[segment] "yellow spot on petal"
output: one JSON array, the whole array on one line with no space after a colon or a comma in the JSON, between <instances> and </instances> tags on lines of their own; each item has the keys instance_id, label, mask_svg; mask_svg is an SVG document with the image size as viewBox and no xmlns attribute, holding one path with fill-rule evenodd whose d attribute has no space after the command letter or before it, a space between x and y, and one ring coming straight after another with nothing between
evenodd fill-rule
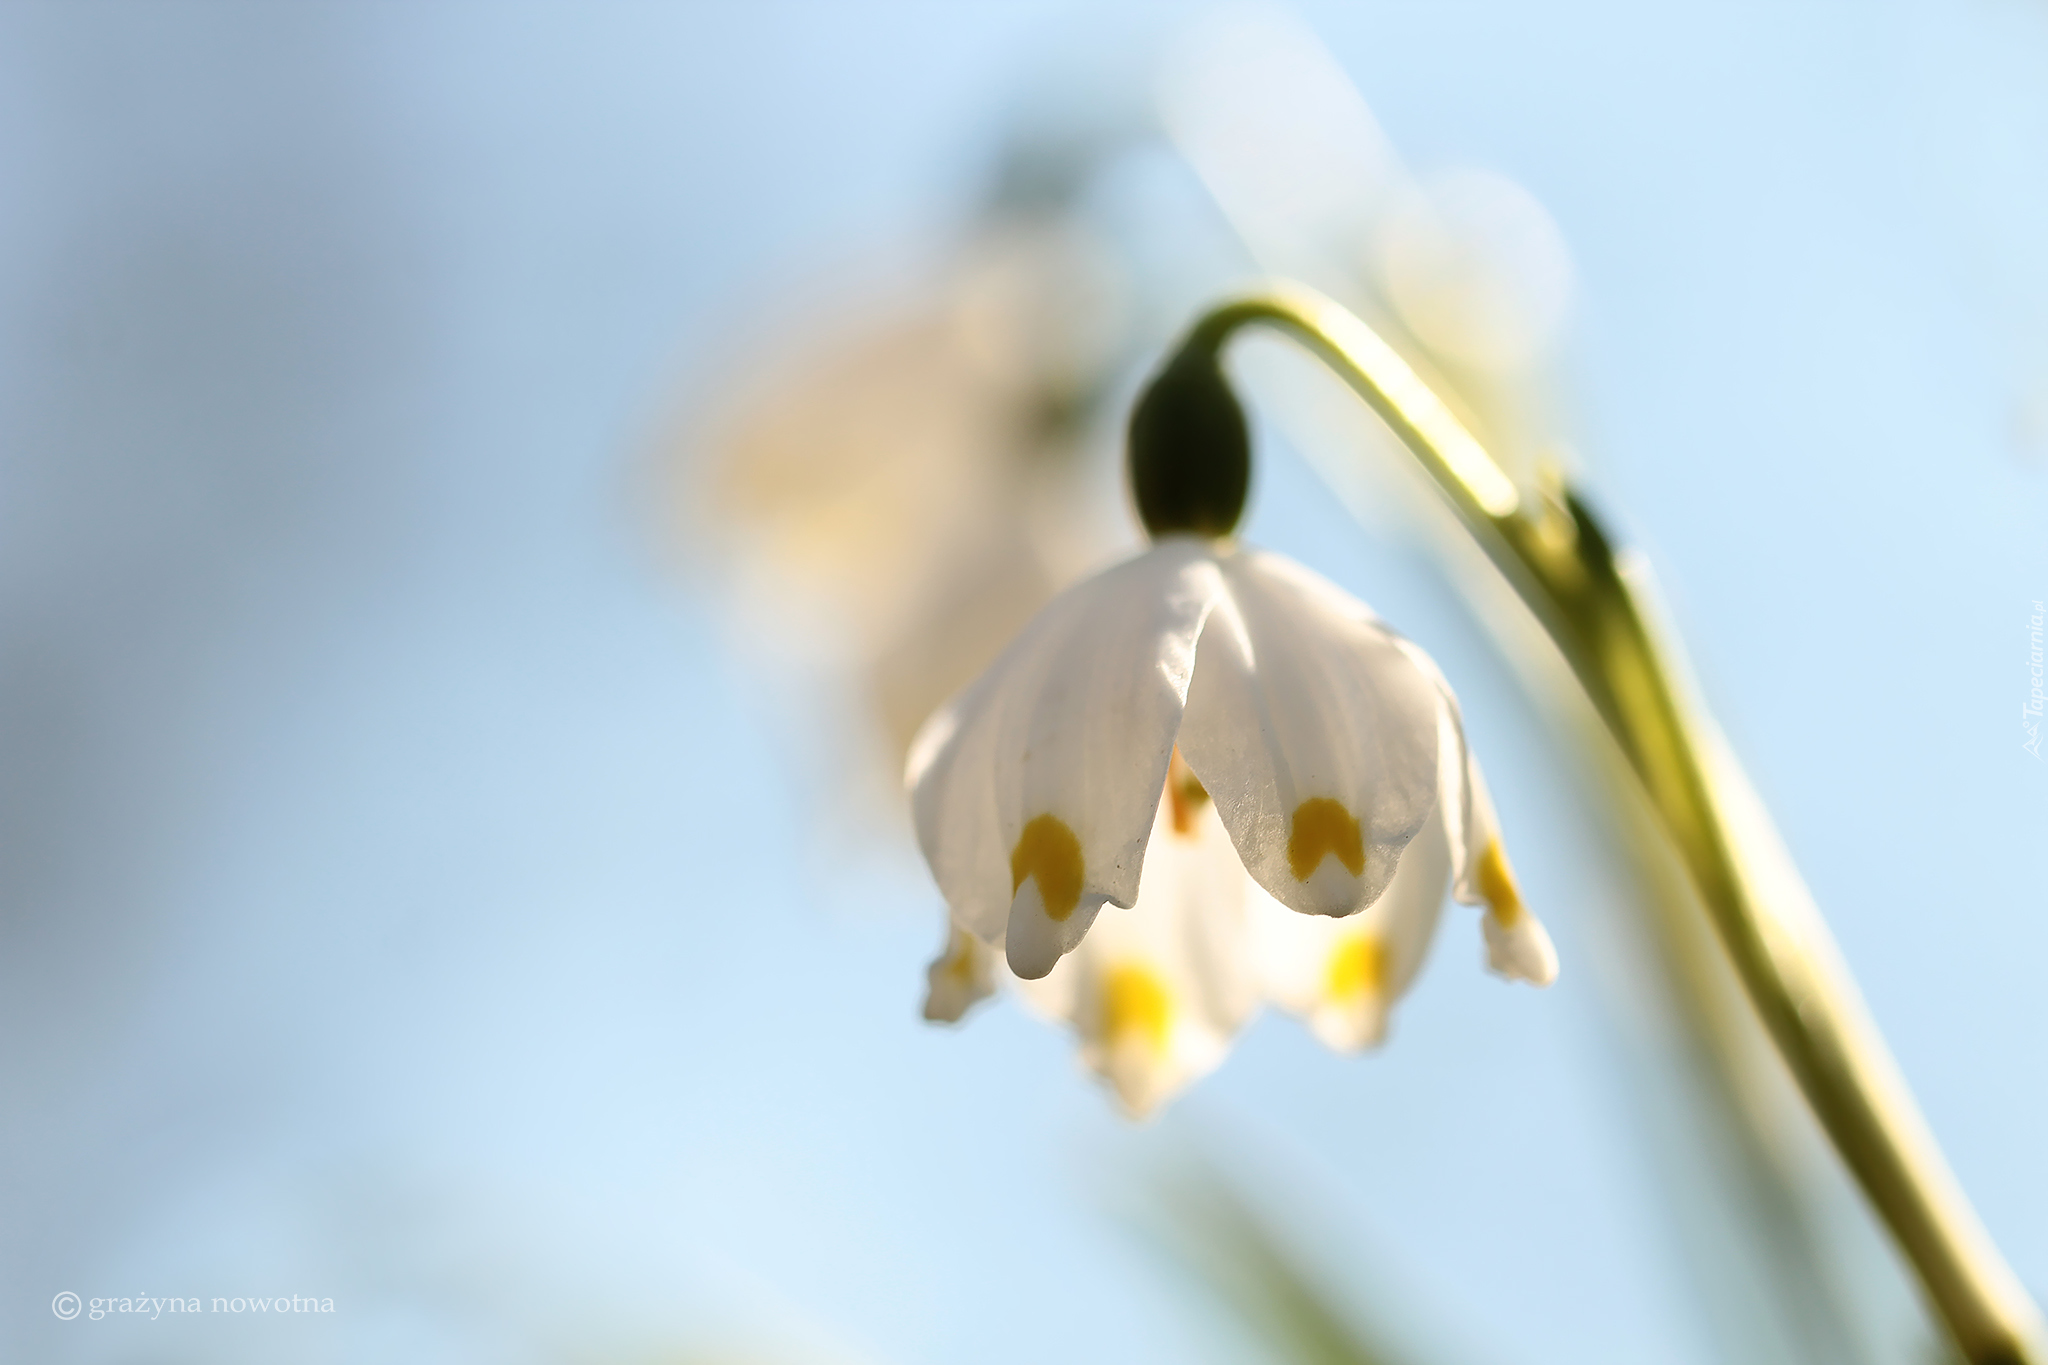
<instances>
[{"instance_id":1,"label":"yellow spot on petal","mask_svg":"<svg viewBox=\"0 0 2048 1365\"><path fill-rule=\"evenodd\" d=\"M1052 814L1041 814L1025 826L1011 856L1014 895L1028 877L1035 877L1046 915L1056 922L1064 921L1077 906L1083 882L1084 863L1079 841L1068 826Z\"/></svg>"},{"instance_id":2,"label":"yellow spot on petal","mask_svg":"<svg viewBox=\"0 0 2048 1365\"><path fill-rule=\"evenodd\" d=\"M1331 1002L1343 1003L1380 992L1384 978L1385 950L1380 939L1368 932L1345 937L1333 950L1327 962L1325 989Z\"/></svg>"},{"instance_id":3,"label":"yellow spot on petal","mask_svg":"<svg viewBox=\"0 0 2048 1365\"><path fill-rule=\"evenodd\" d=\"M976 941L956 927L951 930L949 947L942 970L962 984L970 984L976 974Z\"/></svg>"},{"instance_id":4,"label":"yellow spot on petal","mask_svg":"<svg viewBox=\"0 0 2048 1365\"><path fill-rule=\"evenodd\" d=\"M1103 1042L1112 1049L1128 1039L1141 1041L1157 1054L1165 1053L1173 1014L1172 992L1157 973L1141 964L1127 963L1115 966L1105 973L1102 982Z\"/></svg>"},{"instance_id":5,"label":"yellow spot on petal","mask_svg":"<svg viewBox=\"0 0 2048 1365\"><path fill-rule=\"evenodd\" d=\"M1209 794L1184 759L1176 746L1172 752L1166 790L1173 831L1181 835L1192 835L1195 831L1195 818L1202 805L1209 800Z\"/></svg>"},{"instance_id":6,"label":"yellow spot on petal","mask_svg":"<svg viewBox=\"0 0 2048 1365\"><path fill-rule=\"evenodd\" d=\"M1496 922L1504 928L1512 928L1525 913L1518 889L1498 839L1488 842L1477 863L1476 876L1479 891L1487 903Z\"/></svg>"},{"instance_id":7,"label":"yellow spot on petal","mask_svg":"<svg viewBox=\"0 0 2048 1365\"><path fill-rule=\"evenodd\" d=\"M1297 881L1307 881L1327 855L1334 855L1353 876L1362 875L1365 860L1360 823L1339 801L1324 797L1314 797L1302 802L1294 812L1288 846L1288 856L1292 873Z\"/></svg>"}]
</instances>

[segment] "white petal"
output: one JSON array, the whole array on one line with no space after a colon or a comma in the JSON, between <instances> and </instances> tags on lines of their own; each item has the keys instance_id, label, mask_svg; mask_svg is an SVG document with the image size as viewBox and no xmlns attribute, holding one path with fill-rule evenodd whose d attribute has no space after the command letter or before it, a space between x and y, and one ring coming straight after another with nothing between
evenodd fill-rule
<instances>
[{"instance_id":1,"label":"white petal","mask_svg":"<svg viewBox=\"0 0 2048 1365\"><path fill-rule=\"evenodd\" d=\"M1398 645L1419 674L1428 681L1436 696L1438 810L1443 820L1450 873L1458 879L1454 886L1464 888L1472 857L1470 840L1475 818L1473 776L1477 773L1464 736L1460 706L1452 689L1433 660L1414 642L1399 638Z\"/></svg>"},{"instance_id":2,"label":"white petal","mask_svg":"<svg viewBox=\"0 0 2048 1365\"><path fill-rule=\"evenodd\" d=\"M1172 537L1057 597L969 690L930 719L914 742L907 769L919 841L956 921L988 942L1004 940L1011 968L1024 978L1040 977L1079 943L1102 904L1128 907L1137 897L1141 868L1192 673L1196 638L1223 589L1221 575L1206 541Z\"/></svg>"},{"instance_id":3,"label":"white petal","mask_svg":"<svg viewBox=\"0 0 2048 1365\"><path fill-rule=\"evenodd\" d=\"M1489 968L1500 975L1544 987L1555 981L1559 967L1556 951L1544 926L1523 902L1506 856L1494 807L1475 760L1467 752L1463 770L1464 804L1469 814L1469 832L1460 855L1454 894L1462 903L1488 906L1481 920Z\"/></svg>"},{"instance_id":4,"label":"white petal","mask_svg":"<svg viewBox=\"0 0 2048 1365\"><path fill-rule=\"evenodd\" d=\"M1266 991L1279 1005L1304 1018L1318 1037L1333 1048L1350 1052L1379 1044L1384 1039L1388 1013L1412 983L1429 949L1447 889L1451 869L1445 821L1440 813L1432 817L1408 847L1386 892L1366 912L1344 919L1299 915L1262 894L1251 909Z\"/></svg>"},{"instance_id":5,"label":"white petal","mask_svg":"<svg viewBox=\"0 0 2048 1365\"><path fill-rule=\"evenodd\" d=\"M1527 910L1511 924L1505 924L1491 912L1482 917L1482 929L1486 944L1489 969L1502 976L1522 980L1539 987L1548 986L1556 980L1559 959L1545 927Z\"/></svg>"},{"instance_id":6,"label":"white petal","mask_svg":"<svg viewBox=\"0 0 2048 1365\"><path fill-rule=\"evenodd\" d=\"M1041 876L1028 874L1020 881L1008 914L1005 953L1010 969L1023 979L1043 978L1065 955L1079 946L1108 897L1083 890L1075 901L1056 915L1050 912L1040 888Z\"/></svg>"},{"instance_id":7,"label":"white petal","mask_svg":"<svg viewBox=\"0 0 2048 1365\"><path fill-rule=\"evenodd\" d=\"M1438 805L1439 703L1434 677L1417 668L1406 644L1360 603L1317 576L1279 556L1245 550L1219 560L1229 595L1212 614L1202 637L1180 738L1182 752L1211 793L1249 872L1267 891L1295 911L1334 916L1350 915L1374 903L1394 877L1399 857Z\"/></svg>"},{"instance_id":8,"label":"white petal","mask_svg":"<svg viewBox=\"0 0 2048 1365\"><path fill-rule=\"evenodd\" d=\"M1246 893L1255 893L1211 804L1205 800L1160 803L1139 895L1133 907L1105 907L1085 942L1041 981L1021 982L1020 990L1032 1005L1071 1024L1081 1039L1081 1061L1111 1083L1128 1114L1140 1118L1222 1061L1232 1040L1257 1006L1257 985L1248 927Z\"/></svg>"},{"instance_id":9,"label":"white petal","mask_svg":"<svg viewBox=\"0 0 2048 1365\"><path fill-rule=\"evenodd\" d=\"M992 993L994 987L995 953L975 936L948 922L948 941L927 969L927 993L922 1015L927 1021L952 1023L959 1021L972 1006Z\"/></svg>"}]
</instances>

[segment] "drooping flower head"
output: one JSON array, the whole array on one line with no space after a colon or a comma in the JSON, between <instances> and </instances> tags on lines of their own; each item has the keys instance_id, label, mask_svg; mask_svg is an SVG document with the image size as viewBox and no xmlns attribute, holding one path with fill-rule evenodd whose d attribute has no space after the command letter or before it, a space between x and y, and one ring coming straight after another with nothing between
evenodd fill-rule
<instances>
[{"instance_id":1,"label":"drooping flower head","mask_svg":"<svg viewBox=\"0 0 2048 1365\"><path fill-rule=\"evenodd\" d=\"M997 949L1034 1003L1069 1021L1081 1036L1084 1061L1110 1080L1129 1109L1141 1113L1217 1063L1262 996L1302 1016L1326 1043L1349 1050L1381 1041L1388 1009L1419 969L1446 892L1482 905L1489 964L1503 974L1547 985L1557 968L1547 933L1521 903L1451 689L1429 659L1349 595L1295 563L1230 539L1249 480L1244 420L1211 360L1168 368L1133 418L1132 481L1153 546L1055 598L977 681L924 725L907 764L918 839L949 907L949 944L933 969L927 1017L952 1019L993 986Z\"/></svg>"}]
</instances>

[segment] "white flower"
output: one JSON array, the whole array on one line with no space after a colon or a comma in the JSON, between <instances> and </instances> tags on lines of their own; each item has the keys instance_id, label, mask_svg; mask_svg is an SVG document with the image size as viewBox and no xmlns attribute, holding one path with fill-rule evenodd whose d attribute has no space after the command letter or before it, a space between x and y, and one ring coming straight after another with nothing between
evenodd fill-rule
<instances>
[{"instance_id":1,"label":"white flower","mask_svg":"<svg viewBox=\"0 0 2048 1365\"><path fill-rule=\"evenodd\" d=\"M1387 1012L1420 967L1447 887L1464 903L1484 904L1489 963L1500 973L1547 985L1557 967L1547 934L1518 898L1489 799L1464 743L1456 700L1432 663L1353 598L1285 558L1195 536L1167 535L1144 553L1056 597L979 680L924 725L907 765L919 841L950 908L950 945L934 965L927 1017L952 1019L992 987L998 949L1035 1004L1070 1021L1081 1036L1084 1060L1112 1081L1128 1108L1140 1113L1217 1063L1263 994L1304 1017L1326 1042L1350 1049L1379 1041Z\"/></svg>"},{"instance_id":2,"label":"white flower","mask_svg":"<svg viewBox=\"0 0 2048 1365\"><path fill-rule=\"evenodd\" d=\"M1246 875L1202 786L1176 751L1155 815L1142 885L1135 906L1100 916L1081 944L1040 980L1018 982L1027 1003L1074 1026L1081 1042L1081 1061L1109 1081L1128 1112L1139 1117L1222 1062L1234 1037L1259 1005L1251 924L1258 904L1272 902Z\"/></svg>"}]
</instances>

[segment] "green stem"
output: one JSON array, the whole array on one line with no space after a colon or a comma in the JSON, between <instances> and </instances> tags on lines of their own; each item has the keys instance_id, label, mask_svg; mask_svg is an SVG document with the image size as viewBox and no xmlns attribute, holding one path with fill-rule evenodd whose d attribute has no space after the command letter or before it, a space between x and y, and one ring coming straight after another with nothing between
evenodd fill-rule
<instances>
[{"instance_id":1,"label":"green stem","mask_svg":"<svg viewBox=\"0 0 2048 1365\"><path fill-rule=\"evenodd\" d=\"M1770 824L1703 711L1689 704L1681 669L1653 633L1647 587L1572 490L1534 506L1433 392L1385 342L1341 306L1307 290L1289 287L1221 306L1200 319L1176 360L1215 359L1235 332L1252 323L1276 329L1304 345L1361 395L1429 473L1471 534L1544 627L1622 750L1693 881L1749 998L1823 1128L1895 1239L1965 1358L1980 1365L2048 1365L2041 1315L1988 1237L1934 1141L1819 914L1783 860Z\"/></svg>"}]
</instances>

